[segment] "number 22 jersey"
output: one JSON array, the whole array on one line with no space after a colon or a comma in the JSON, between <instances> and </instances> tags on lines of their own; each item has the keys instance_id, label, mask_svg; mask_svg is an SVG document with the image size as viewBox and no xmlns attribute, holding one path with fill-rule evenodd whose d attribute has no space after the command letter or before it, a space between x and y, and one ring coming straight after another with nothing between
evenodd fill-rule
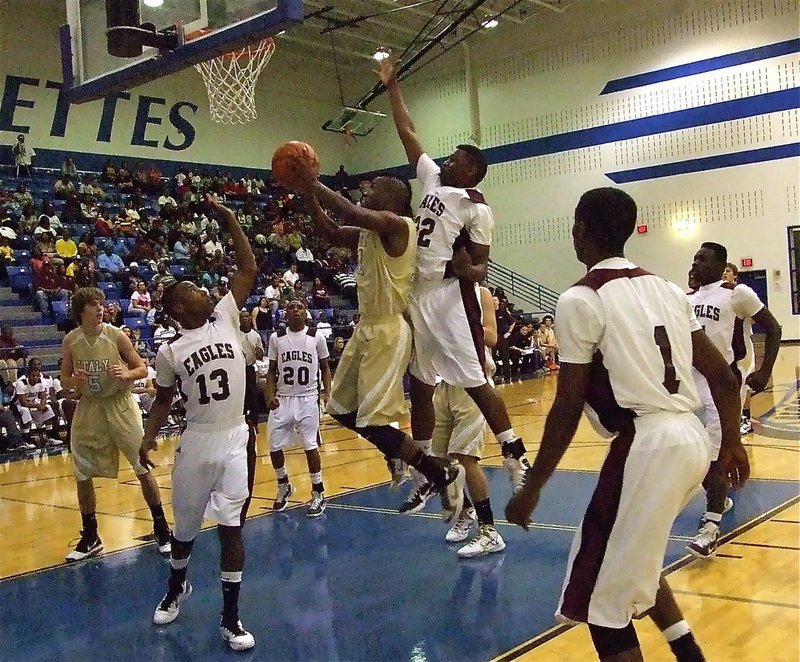
<instances>
[{"instance_id":1,"label":"number 22 jersey","mask_svg":"<svg viewBox=\"0 0 800 662\"><path fill-rule=\"evenodd\" d=\"M176 385L184 402L187 423L212 424L223 427L228 420L233 426L242 420L245 394L245 359L239 331L239 311L232 293L227 293L216 306L212 317L207 323L196 329L184 329L172 339L160 346L156 359L156 381L159 386L168 387Z\"/></svg>"}]
</instances>

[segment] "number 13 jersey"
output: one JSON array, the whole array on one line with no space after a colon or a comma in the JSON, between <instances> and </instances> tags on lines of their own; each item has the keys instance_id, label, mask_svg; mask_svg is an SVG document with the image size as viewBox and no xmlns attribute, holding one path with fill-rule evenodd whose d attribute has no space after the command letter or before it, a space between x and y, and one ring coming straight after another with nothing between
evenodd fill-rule
<instances>
[{"instance_id":1,"label":"number 13 jersey","mask_svg":"<svg viewBox=\"0 0 800 662\"><path fill-rule=\"evenodd\" d=\"M170 387L176 385L184 402L187 423L214 424L223 427L228 420L233 425L242 420L245 394L245 359L239 331L239 312L232 294L228 292L216 306L212 317L207 323L196 329L184 329L172 339L160 346L156 359L156 381L159 386Z\"/></svg>"},{"instance_id":2,"label":"number 13 jersey","mask_svg":"<svg viewBox=\"0 0 800 662\"><path fill-rule=\"evenodd\" d=\"M685 296L678 286L643 270L624 258L609 258L595 265L581 281L561 295L557 304L555 322L561 363L592 364L586 396L587 414L594 427L600 432L615 433L634 417L661 412L686 413L695 411L700 404L691 371L693 359L691 333L701 328Z\"/></svg>"},{"instance_id":3,"label":"number 13 jersey","mask_svg":"<svg viewBox=\"0 0 800 662\"><path fill-rule=\"evenodd\" d=\"M277 383L277 397L318 395L319 359L328 359L329 355L325 337L321 334L305 327L300 331L287 330L271 334L268 345L268 359L277 363L278 378Z\"/></svg>"}]
</instances>

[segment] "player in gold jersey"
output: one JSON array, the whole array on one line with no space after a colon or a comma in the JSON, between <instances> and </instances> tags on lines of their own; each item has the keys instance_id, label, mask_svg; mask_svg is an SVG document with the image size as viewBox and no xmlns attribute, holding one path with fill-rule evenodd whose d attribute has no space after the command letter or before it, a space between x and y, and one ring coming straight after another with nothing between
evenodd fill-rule
<instances>
[{"instance_id":1,"label":"player in gold jersey","mask_svg":"<svg viewBox=\"0 0 800 662\"><path fill-rule=\"evenodd\" d=\"M63 389L78 389L80 398L72 423L71 442L78 499L83 525L80 542L67 556L67 561L77 561L98 554L103 548L97 531L96 498L92 479L96 477L117 478L119 465L119 452L123 453L140 481L144 497L151 511L160 553L170 554L170 530L164 515L158 485L147 467L140 459L143 430L139 408L131 392L132 382L147 377L147 366L135 350L130 340L122 331L102 322L104 293L96 288L81 288L72 296L72 315L80 326L66 335L62 344L63 360L61 371Z\"/></svg>"},{"instance_id":2,"label":"player in gold jersey","mask_svg":"<svg viewBox=\"0 0 800 662\"><path fill-rule=\"evenodd\" d=\"M335 374L326 411L344 426L355 431L376 446L388 460L399 459L414 467L428 479L442 495L443 516L447 522L459 517L463 502L464 470L460 465L445 466L423 453L408 436L389 424L408 414L401 381L410 361L412 345L411 329L405 318L416 261L415 227L411 217L411 191L407 182L392 177L377 177L359 207L321 184L308 168L298 165L303 182L300 191L309 202L316 229L331 244L346 247L357 253L358 263L355 274L361 319L345 349ZM328 217L322 206L350 225L340 227Z\"/></svg>"}]
</instances>

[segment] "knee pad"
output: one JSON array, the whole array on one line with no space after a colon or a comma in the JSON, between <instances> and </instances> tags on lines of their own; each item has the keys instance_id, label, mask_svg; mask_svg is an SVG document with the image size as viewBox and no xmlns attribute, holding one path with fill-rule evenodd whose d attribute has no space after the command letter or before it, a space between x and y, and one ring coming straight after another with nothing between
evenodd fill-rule
<instances>
[{"instance_id":1,"label":"knee pad","mask_svg":"<svg viewBox=\"0 0 800 662\"><path fill-rule=\"evenodd\" d=\"M358 431L356 428L356 412L351 412L344 414L331 414L331 417L338 422L343 426L349 429L354 431Z\"/></svg>"},{"instance_id":2,"label":"knee pad","mask_svg":"<svg viewBox=\"0 0 800 662\"><path fill-rule=\"evenodd\" d=\"M589 624L590 633L596 650L601 660L614 655L617 655L623 652L639 648L639 641L633 623L629 621L628 625L621 629L611 628Z\"/></svg>"},{"instance_id":3,"label":"knee pad","mask_svg":"<svg viewBox=\"0 0 800 662\"><path fill-rule=\"evenodd\" d=\"M399 449L406 436L403 432L389 425L381 426L368 426L356 428L356 432L369 441L389 459L393 459L398 457Z\"/></svg>"}]
</instances>

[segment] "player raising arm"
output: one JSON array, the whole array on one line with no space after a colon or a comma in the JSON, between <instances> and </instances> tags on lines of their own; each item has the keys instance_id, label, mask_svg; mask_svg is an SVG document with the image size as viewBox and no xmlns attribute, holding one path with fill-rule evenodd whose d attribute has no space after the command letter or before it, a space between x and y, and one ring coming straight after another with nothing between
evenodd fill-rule
<instances>
[{"instance_id":1,"label":"player raising arm","mask_svg":"<svg viewBox=\"0 0 800 662\"><path fill-rule=\"evenodd\" d=\"M233 243L238 270L231 280L231 289L215 307L209 296L190 281L177 283L173 277L164 277L167 284L163 297L164 309L181 324L181 332L159 348L156 360L157 396L151 409L143 445L146 450L154 447L156 435L167 418L175 392L179 389L185 403L186 427L176 451L173 475L173 506L175 525L173 535L170 576L166 594L153 613L153 624L167 625L177 618L181 604L193 591L185 576L194 541L205 516L217 522L221 549L221 577L223 600L220 634L233 650L247 650L255 645L254 637L242 627L237 610L244 558L241 530L241 512L248 495L247 443L248 427L243 414L245 394L245 361L239 328L239 312L249 296L257 271L255 259L248 240L232 212L208 195L207 202L225 218Z\"/></svg>"}]
</instances>

